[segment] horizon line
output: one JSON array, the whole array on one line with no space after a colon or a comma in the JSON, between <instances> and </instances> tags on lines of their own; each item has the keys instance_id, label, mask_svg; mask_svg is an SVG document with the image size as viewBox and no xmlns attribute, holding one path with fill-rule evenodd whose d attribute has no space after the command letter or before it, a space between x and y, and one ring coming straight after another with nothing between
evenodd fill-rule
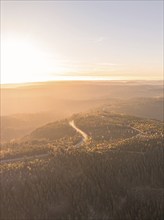
<instances>
[{"instance_id":1,"label":"horizon line","mask_svg":"<svg viewBox=\"0 0 164 220\"><path fill-rule=\"evenodd\" d=\"M9 83L0 83L0 87L2 88L3 87L21 86L25 86L39 84L46 84L62 82L156 82L158 81L163 82L163 79L64 79L66 80L62 79L54 79L56 80L42 81L21 82Z\"/></svg>"}]
</instances>

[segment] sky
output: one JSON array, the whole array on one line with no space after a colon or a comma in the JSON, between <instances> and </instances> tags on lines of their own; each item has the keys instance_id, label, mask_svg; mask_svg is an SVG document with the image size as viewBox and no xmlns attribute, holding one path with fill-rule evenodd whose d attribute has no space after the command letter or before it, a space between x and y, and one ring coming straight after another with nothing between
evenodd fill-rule
<instances>
[{"instance_id":1,"label":"sky","mask_svg":"<svg viewBox=\"0 0 164 220\"><path fill-rule=\"evenodd\" d=\"M163 1L155 1L1 1L1 84L14 83L35 82L57 80L95 80L99 79L106 80L163 80Z\"/></svg>"}]
</instances>

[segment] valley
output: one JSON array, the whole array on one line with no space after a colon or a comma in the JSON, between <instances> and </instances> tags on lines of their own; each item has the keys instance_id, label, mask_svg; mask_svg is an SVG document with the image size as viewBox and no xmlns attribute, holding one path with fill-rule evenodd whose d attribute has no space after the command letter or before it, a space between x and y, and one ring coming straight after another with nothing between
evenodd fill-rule
<instances>
[{"instance_id":1,"label":"valley","mask_svg":"<svg viewBox=\"0 0 164 220\"><path fill-rule=\"evenodd\" d=\"M1 184L0 195L1 193L1 219L6 220L25 220L29 219L36 220L40 219L49 220L70 220L74 219L115 220L138 220L142 219L147 220L162 219L163 214L162 201L164 189L163 186L163 152L164 126L162 110L163 98L155 93L152 97L146 97L138 98L133 94L131 98L125 98L125 94L118 99L113 92L113 97L100 95L99 100L94 98L94 89L92 94L88 94L92 100L92 103L83 101L79 107L77 102L66 102L62 107L56 103L56 110L52 111L42 112L24 113L2 116L0 163L1 170L0 174ZM141 86L138 87L141 93ZM102 92L105 94L106 90Z\"/></svg>"}]
</instances>

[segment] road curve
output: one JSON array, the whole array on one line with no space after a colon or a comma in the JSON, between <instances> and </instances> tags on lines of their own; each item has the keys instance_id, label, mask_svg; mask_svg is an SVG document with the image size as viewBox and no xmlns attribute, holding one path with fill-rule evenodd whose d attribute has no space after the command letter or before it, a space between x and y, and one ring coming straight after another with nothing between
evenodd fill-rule
<instances>
[{"instance_id":1,"label":"road curve","mask_svg":"<svg viewBox=\"0 0 164 220\"><path fill-rule=\"evenodd\" d=\"M33 159L37 159L46 157L50 155L50 153L43 153L45 154L41 154L33 156L22 157L9 159L0 159L0 164L7 163L18 162L19 160L19 162ZM88 140L88 136L85 132L80 129L75 125L74 120L73 120L69 122L69 125L79 133L82 137L82 139L75 145L73 146L78 147L79 147ZM136 128L129 126L131 129L138 131L138 134L134 136L142 135L144 135L146 134L142 131ZM142 154L144 153L138 152L136 153ZM124 140L130 139L132 138L128 138ZM131 153L133 152L128 152Z\"/></svg>"},{"instance_id":2,"label":"road curve","mask_svg":"<svg viewBox=\"0 0 164 220\"><path fill-rule=\"evenodd\" d=\"M146 132L141 131L141 130L131 126L129 126L130 128L138 132L138 134L145 135L146 135Z\"/></svg>"},{"instance_id":3,"label":"road curve","mask_svg":"<svg viewBox=\"0 0 164 220\"><path fill-rule=\"evenodd\" d=\"M27 156L15 158L7 159L2 159L0 160L0 164L7 163L18 162L25 161L33 159L37 159L46 157L50 155L50 153L43 153L45 154L41 154L33 156Z\"/></svg>"},{"instance_id":4,"label":"road curve","mask_svg":"<svg viewBox=\"0 0 164 220\"><path fill-rule=\"evenodd\" d=\"M0 160L0 164L9 163L18 162L25 161L33 159L37 159L42 158L49 156L50 156L50 153L44 153L46 154L41 154L33 156L20 157L16 158L8 159L2 159ZM80 147L83 143L87 141L88 137L88 135L77 127L76 126L74 122L75 121L70 121L69 124L72 128L76 130L82 137L82 139L75 145L73 146L78 147Z\"/></svg>"},{"instance_id":5,"label":"road curve","mask_svg":"<svg viewBox=\"0 0 164 220\"><path fill-rule=\"evenodd\" d=\"M73 120L69 122L69 125L74 129L82 136L82 140L75 145L77 147L81 146L82 144L88 140L88 136L85 132L80 129L75 125L74 120Z\"/></svg>"}]
</instances>

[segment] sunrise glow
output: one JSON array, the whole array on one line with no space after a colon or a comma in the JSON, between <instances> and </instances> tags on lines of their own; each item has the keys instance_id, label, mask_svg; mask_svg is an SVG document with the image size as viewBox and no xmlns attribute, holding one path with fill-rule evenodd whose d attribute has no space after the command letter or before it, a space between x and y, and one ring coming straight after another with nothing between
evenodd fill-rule
<instances>
[{"instance_id":1,"label":"sunrise glow","mask_svg":"<svg viewBox=\"0 0 164 220\"><path fill-rule=\"evenodd\" d=\"M163 75L163 70L162 47L163 43L162 32L162 13L160 3L136 2L132 4L128 1L122 3L110 2L76 2L40 1L36 2L26 1L2 1L1 30L1 84L48 81L59 80L136 80L143 80L147 79L156 80L162 79ZM83 16L85 10L85 20Z\"/></svg>"},{"instance_id":2,"label":"sunrise glow","mask_svg":"<svg viewBox=\"0 0 164 220\"><path fill-rule=\"evenodd\" d=\"M43 81L48 80L51 78L49 76L47 77L46 73L51 73L60 72L60 67L55 64L55 61L52 62L50 57L45 53L35 46L35 44L31 41L29 41L21 39L12 39L14 38L7 40L2 44L1 56L2 54L2 65L1 69L2 71L2 75L1 82L4 83L21 83L28 82Z\"/></svg>"}]
</instances>

